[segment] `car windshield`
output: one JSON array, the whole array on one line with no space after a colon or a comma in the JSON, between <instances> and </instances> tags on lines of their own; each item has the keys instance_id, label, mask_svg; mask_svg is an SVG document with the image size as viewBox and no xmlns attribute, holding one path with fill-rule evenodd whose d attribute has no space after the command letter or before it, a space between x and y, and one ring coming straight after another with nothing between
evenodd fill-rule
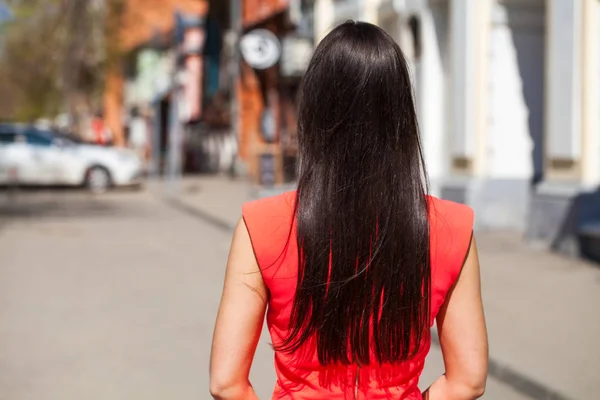
<instances>
[{"instance_id":1,"label":"car windshield","mask_svg":"<svg viewBox=\"0 0 600 400\"><path fill-rule=\"evenodd\" d=\"M44 130L36 128L28 128L23 131L25 135L47 140L53 142L58 142L62 145L66 145L67 146L76 144L78 141L71 137L67 135L53 131L49 130Z\"/></svg>"},{"instance_id":2,"label":"car windshield","mask_svg":"<svg viewBox=\"0 0 600 400\"><path fill-rule=\"evenodd\" d=\"M34 137L45 142L51 142L58 141L61 145L66 146L74 145L84 143L80 138L57 131L37 128L33 126L22 125L18 124L4 124L0 123L0 135L5 136L3 141L7 141L9 136L14 138L15 135L23 135L27 137Z\"/></svg>"},{"instance_id":3,"label":"car windshield","mask_svg":"<svg viewBox=\"0 0 600 400\"><path fill-rule=\"evenodd\" d=\"M14 124L0 124L0 134L8 134L6 133L14 134L19 132L22 128L21 126Z\"/></svg>"},{"instance_id":4,"label":"car windshield","mask_svg":"<svg viewBox=\"0 0 600 400\"><path fill-rule=\"evenodd\" d=\"M15 142L18 134L20 132L20 128L18 125L10 124L0 124L0 145L10 144Z\"/></svg>"}]
</instances>

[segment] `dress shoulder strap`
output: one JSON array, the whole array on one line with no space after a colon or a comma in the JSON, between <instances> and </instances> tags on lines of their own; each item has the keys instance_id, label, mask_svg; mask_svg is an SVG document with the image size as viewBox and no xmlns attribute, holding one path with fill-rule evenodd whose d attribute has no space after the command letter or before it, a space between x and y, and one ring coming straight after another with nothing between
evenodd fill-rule
<instances>
[{"instance_id":1,"label":"dress shoulder strap","mask_svg":"<svg viewBox=\"0 0 600 400\"><path fill-rule=\"evenodd\" d=\"M431 197L429 203L430 227L430 242L432 281L432 319L436 316L448 293L458 278L470 247L473 232L474 216L473 210L469 206Z\"/></svg>"},{"instance_id":2,"label":"dress shoulder strap","mask_svg":"<svg viewBox=\"0 0 600 400\"><path fill-rule=\"evenodd\" d=\"M287 192L280 195L245 203L242 207L242 215L251 239L256 258L265 278L269 277L276 268L269 268L282 259L286 250L290 245L295 244L295 237L293 231L295 192Z\"/></svg>"}]
</instances>

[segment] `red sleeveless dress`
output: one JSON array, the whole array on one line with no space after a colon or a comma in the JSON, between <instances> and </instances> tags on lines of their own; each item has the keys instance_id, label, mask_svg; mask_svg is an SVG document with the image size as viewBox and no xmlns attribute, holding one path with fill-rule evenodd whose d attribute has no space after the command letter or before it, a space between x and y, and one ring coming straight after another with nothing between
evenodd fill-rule
<instances>
[{"instance_id":1,"label":"red sleeveless dress","mask_svg":"<svg viewBox=\"0 0 600 400\"><path fill-rule=\"evenodd\" d=\"M393 365L374 365L366 367L350 366L321 366L318 361L315 343L306 343L298 353L290 355L275 351L275 364L277 379L272 399L332 400L337 399L400 399L421 400L421 393L418 384L426 356L430 348L429 338L417 356L409 362ZM273 344L279 344L286 336L297 282L298 262L294 227L289 241L290 227L295 221L293 213L296 192L288 192L281 195L243 204L243 216L263 278L269 292L267 322ZM431 264L432 273L431 326L448 293L457 279L470 245L474 218L473 211L467 206L431 197L429 201Z\"/></svg>"}]
</instances>

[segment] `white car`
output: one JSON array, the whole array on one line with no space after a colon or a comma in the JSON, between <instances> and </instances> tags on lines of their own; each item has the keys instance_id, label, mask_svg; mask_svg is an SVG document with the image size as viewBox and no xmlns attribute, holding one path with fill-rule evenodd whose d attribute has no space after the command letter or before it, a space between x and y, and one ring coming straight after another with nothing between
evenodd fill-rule
<instances>
[{"instance_id":1,"label":"white car","mask_svg":"<svg viewBox=\"0 0 600 400\"><path fill-rule=\"evenodd\" d=\"M142 184L143 163L135 153L127 149L105 147L87 144L78 143L52 132L31 127L16 125L0 125L0 185L16 184L21 185L46 185L75 186L84 185L94 192L102 192L113 186L129 186Z\"/></svg>"}]
</instances>

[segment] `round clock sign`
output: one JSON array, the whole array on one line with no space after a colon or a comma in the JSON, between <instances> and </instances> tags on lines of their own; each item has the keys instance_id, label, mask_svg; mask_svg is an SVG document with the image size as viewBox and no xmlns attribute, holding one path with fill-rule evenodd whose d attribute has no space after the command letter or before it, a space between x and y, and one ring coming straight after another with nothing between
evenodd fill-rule
<instances>
[{"instance_id":1,"label":"round clock sign","mask_svg":"<svg viewBox=\"0 0 600 400\"><path fill-rule=\"evenodd\" d=\"M252 68L259 69L266 69L271 67L277 63L281 56L281 45L279 40L271 31L264 29L256 29L243 36L240 42L241 53L244 59Z\"/></svg>"}]
</instances>

